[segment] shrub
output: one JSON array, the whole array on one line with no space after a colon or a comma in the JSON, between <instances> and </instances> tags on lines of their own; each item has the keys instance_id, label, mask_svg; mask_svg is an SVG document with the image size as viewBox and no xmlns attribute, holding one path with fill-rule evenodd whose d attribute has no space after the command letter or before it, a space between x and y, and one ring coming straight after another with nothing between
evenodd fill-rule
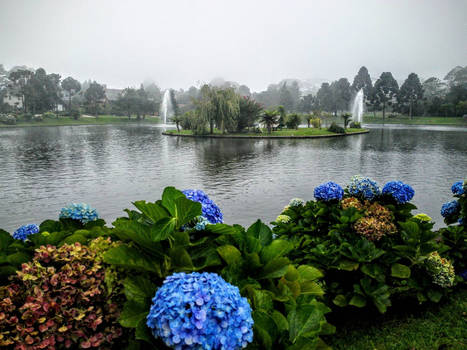
<instances>
[{"instance_id":1,"label":"shrub","mask_svg":"<svg viewBox=\"0 0 467 350\"><path fill-rule=\"evenodd\" d=\"M54 119L58 118L58 115L52 112L48 111L48 112L43 113L42 117L45 118Z\"/></svg>"},{"instance_id":2,"label":"shrub","mask_svg":"<svg viewBox=\"0 0 467 350\"><path fill-rule=\"evenodd\" d=\"M32 120L32 121L36 122L40 122L44 120L44 119L43 115L39 114L35 114L37 115L33 115Z\"/></svg>"},{"instance_id":3,"label":"shrub","mask_svg":"<svg viewBox=\"0 0 467 350\"><path fill-rule=\"evenodd\" d=\"M311 123L314 129L315 128L321 128L321 119L318 117L316 117L311 119Z\"/></svg>"},{"instance_id":4,"label":"shrub","mask_svg":"<svg viewBox=\"0 0 467 350\"><path fill-rule=\"evenodd\" d=\"M30 113L24 113L22 116L24 120L29 121L31 121L33 119L33 115Z\"/></svg>"},{"instance_id":5,"label":"shrub","mask_svg":"<svg viewBox=\"0 0 467 350\"><path fill-rule=\"evenodd\" d=\"M358 197L362 199L372 200L377 197L381 194L381 190L376 182L367 177L362 177L361 175L357 175L352 177L349 184L348 188L348 192L353 196Z\"/></svg>"},{"instance_id":6,"label":"shrub","mask_svg":"<svg viewBox=\"0 0 467 350\"><path fill-rule=\"evenodd\" d=\"M436 240L437 235L432 229L434 223L412 216L411 211L416 207L406 201L413 196L413 189L398 184L389 193L383 196L371 195L372 202L350 196L349 190L339 202L339 191L324 192L329 200L323 200L318 196L318 201L309 201L304 206L286 207L282 214L291 218L288 222L276 221L273 231L279 239L292 243L294 248L288 253L288 257L296 264L314 264L324 272L326 299L329 305L340 307L348 306L363 307L371 303L382 313L390 306L392 298L415 297L420 303L427 300L438 301L450 289L442 288L434 282L425 262L429 254L439 249L440 245ZM354 177L350 188L357 189ZM362 195L365 191L354 191Z\"/></svg>"},{"instance_id":7,"label":"shrub","mask_svg":"<svg viewBox=\"0 0 467 350\"><path fill-rule=\"evenodd\" d=\"M466 237L467 227L467 181L458 181L452 185L451 190L453 195L456 199L450 202L443 204L441 208L441 214L444 218L445 222L448 226L440 230L442 241L444 246L443 250L452 262L455 270L457 274L467 277L467 263L465 259L467 255L467 241Z\"/></svg>"},{"instance_id":8,"label":"shrub","mask_svg":"<svg viewBox=\"0 0 467 350\"><path fill-rule=\"evenodd\" d=\"M298 114L294 113L295 114L289 114L286 119L286 123L285 123L288 129L298 129L298 127L300 123L300 117Z\"/></svg>"},{"instance_id":9,"label":"shrub","mask_svg":"<svg viewBox=\"0 0 467 350\"><path fill-rule=\"evenodd\" d=\"M328 129L327 130L331 132L341 134L345 133L345 129L339 126L334 122L332 122L332 123Z\"/></svg>"},{"instance_id":10,"label":"shrub","mask_svg":"<svg viewBox=\"0 0 467 350\"><path fill-rule=\"evenodd\" d=\"M351 127L349 128L353 128L360 129L361 127L361 123L354 121L352 121L349 126Z\"/></svg>"},{"instance_id":11,"label":"shrub","mask_svg":"<svg viewBox=\"0 0 467 350\"><path fill-rule=\"evenodd\" d=\"M0 115L0 122L1 122L7 125L15 125L17 122L16 117L13 115Z\"/></svg>"},{"instance_id":12,"label":"shrub","mask_svg":"<svg viewBox=\"0 0 467 350\"><path fill-rule=\"evenodd\" d=\"M0 288L0 314L5 316L0 320L2 333L1 341L5 345L11 345L19 349L32 349L61 347L102 348L109 347L117 341L122 334L122 328L118 325L119 310L117 304L112 301L113 295L108 293L105 281L107 268L98 260L98 252L76 243L72 245L65 245L59 248L52 246L43 246L38 249L32 261L23 265L21 269L13 279L11 284Z\"/></svg>"}]
</instances>

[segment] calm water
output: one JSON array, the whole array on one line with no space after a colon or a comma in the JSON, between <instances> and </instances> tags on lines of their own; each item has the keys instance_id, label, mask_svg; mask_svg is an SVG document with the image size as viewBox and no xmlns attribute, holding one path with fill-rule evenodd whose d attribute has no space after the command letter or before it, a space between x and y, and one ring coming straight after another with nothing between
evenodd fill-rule
<instances>
[{"instance_id":1,"label":"calm water","mask_svg":"<svg viewBox=\"0 0 467 350\"><path fill-rule=\"evenodd\" d=\"M165 186L173 185L180 189L196 188L205 190L223 210L226 223L250 224L258 218L270 223L292 197L312 199L314 186L332 180L344 185L352 175L360 173L372 177L380 183L396 179L412 184L416 192L414 200L419 209L441 222L439 211L441 204L451 198L450 184L467 176L467 128L389 126L372 128L370 134L339 138L303 140L233 140L174 138L161 135L163 129L153 126L126 125L122 126L73 126L0 129L0 227L12 231L22 224L41 221L48 218L56 218L61 207L71 202L86 202L97 208L101 216L109 222L125 213L121 210L131 207L131 202L142 199L153 201L159 199Z\"/></svg>"}]
</instances>

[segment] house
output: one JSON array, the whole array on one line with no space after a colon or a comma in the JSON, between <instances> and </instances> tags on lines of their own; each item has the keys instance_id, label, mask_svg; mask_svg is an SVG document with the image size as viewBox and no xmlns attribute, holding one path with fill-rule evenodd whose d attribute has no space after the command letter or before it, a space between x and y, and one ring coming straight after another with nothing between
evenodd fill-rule
<instances>
[{"instance_id":1,"label":"house","mask_svg":"<svg viewBox=\"0 0 467 350\"><path fill-rule=\"evenodd\" d=\"M16 94L15 95L15 91L11 89L7 89L3 96L3 103L7 104L13 107L20 108L24 107L23 106L23 103L21 98Z\"/></svg>"}]
</instances>

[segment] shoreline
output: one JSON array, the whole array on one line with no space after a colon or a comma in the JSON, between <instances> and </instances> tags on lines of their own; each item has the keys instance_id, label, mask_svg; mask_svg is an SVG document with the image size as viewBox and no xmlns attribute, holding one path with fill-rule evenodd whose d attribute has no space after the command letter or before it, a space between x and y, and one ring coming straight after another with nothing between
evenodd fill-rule
<instances>
[{"instance_id":1,"label":"shoreline","mask_svg":"<svg viewBox=\"0 0 467 350\"><path fill-rule=\"evenodd\" d=\"M168 136L190 137L197 138L214 138L237 139L310 139L319 138L342 137L354 135L367 134L371 130L365 129L361 131L347 133L343 134L336 134L314 135L300 135L296 136L288 135L287 136L283 135L277 136L271 135L267 135L262 136L258 135L224 135L214 134L202 135L184 134L168 132L166 131L161 134Z\"/></svg>"}]
</instances>

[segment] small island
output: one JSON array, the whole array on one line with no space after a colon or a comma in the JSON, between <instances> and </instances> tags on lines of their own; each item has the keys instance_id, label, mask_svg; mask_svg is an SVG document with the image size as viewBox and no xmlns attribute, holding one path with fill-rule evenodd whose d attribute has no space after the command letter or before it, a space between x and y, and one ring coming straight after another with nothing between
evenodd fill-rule
<instances>
[{"instance_id":1,"label":"small island","mask_svg":"<svg viewBox=\"0 0 467 350\"><path fill-rule=\"evenodd\" d=\"M303 139L319 138L334 137L347 136L368 133L369 129L355 128L348 128L345 133L339 133L330 131L327 129L301 128L297 129L285 129L274 131L268 134L266 130L260 130L263 132L254 132L236 133L222 134L219 130L215 130L213 134L206 134L200 135L194 134L192 130L168 130L162 133L163 135L172 136L191 137L210 138L239 138L262 139L270 139L274 138L285 139L290 139L294 138Z\"/></svg>"}]
</instances>

